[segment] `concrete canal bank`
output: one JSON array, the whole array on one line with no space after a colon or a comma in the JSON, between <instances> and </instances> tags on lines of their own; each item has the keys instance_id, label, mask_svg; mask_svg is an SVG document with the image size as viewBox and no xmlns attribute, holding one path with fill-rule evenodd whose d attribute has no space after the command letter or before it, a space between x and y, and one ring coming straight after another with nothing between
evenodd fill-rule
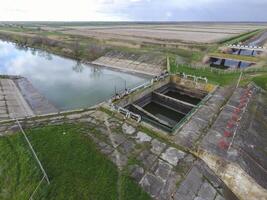
<instances>
[{"instance_id":1,"label":"concrete canal bank","mask_svg":"<svg viewBox=\"0 0 267 200\"><path fill-rule=\"evenodd\" d=\"M0 108L0 119L3 120L15 118L29 117L42 114L53 113L59 111L51 103L36 90L26 78L17 76L2 76L0 79L0 87L1 91L0 102L1 107Z\"/></svg>"}]
</instances>

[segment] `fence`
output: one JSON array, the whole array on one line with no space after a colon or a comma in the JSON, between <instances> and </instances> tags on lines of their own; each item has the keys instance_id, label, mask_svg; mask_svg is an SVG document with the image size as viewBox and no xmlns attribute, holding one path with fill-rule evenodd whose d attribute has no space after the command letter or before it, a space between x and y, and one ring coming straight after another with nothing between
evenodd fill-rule
<instances>
[{"instance_id":1,"label":"fence","mask_svg":"<svg viewBox=\"0 0 267 200\"><path fill-rule=\"evenodd\" d=\"M254 67L242 69L236 69L226 70L214 68L201 65L185 65L177 64L176 68L182 67L189 68L197 70L201 70L210 72L220 74L236 74L241 72L242 70L245 73L264 72L267 72L267 66L265 67Z\"/></svg>"},{"instance_id":2,"label":"fence","mask_svg":"<svg viewBox=\"0 0 267 200\"><path fill-rule=\"evenodd\" d=\"M133 119L137 121L138 123L141 122L141 116L128 110L124 108L115 106L115 105L112 104L110 105L112 109L125 116L126 119Z\"/></svg>"},{"instance_id":3,"label":"fence","mask_svg":"<svg viewBox=\"0 0 267 200\"><path fill-rule=\"evenodd\" d=\"M194 75L190 75L183 73L182 74L178 74L178 75L182 75L182 77L186 79L190 79L195 82L199 82L199 79L201 81L205 81L203 82L208 83L208 79L205 77L199 77Z\"/></svg>"},{"instance_id":4,"label":"fence","mask_svg":"<svg viewBox=\"0 0 267 200\"><path fill-rule=\"evenodd\" d=\"M139 90L147 88L152 86L154 82L156 82L165 78L169 76L169 73L167 72L159 76L156 76L149 81L132 89L125 89L123 92L115 94L115 96L113 96L107 101L110 103L111 103L115 100L119 100L124 97L130 94Z\"/></svg>"},{"instance_id":5,"label":"fence","mask_svg":"<svg viewBox=\"0 0 267 200\"><path fill-rule=\"evenodd\" d=\"M243 48L258 49L265 49L265 47L259 46L252 46L244 45L240 45L236 44L238 45L232 44L228 44L227 46L231 48Z\"/></svg>"}]
</instances>

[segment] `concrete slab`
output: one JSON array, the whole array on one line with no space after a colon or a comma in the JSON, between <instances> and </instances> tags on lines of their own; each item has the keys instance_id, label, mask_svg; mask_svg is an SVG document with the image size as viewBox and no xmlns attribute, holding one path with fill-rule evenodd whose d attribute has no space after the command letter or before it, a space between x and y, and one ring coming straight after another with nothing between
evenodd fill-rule
<instances>
[{"instance_id":1,"label":"concrete slab","mask_svg":"<svg viewBox=\"0 0 267 200\"><path fill-rule=\"evenodd\" d=\"M150 194L152 198L156 198L159 194L161 190L164 185L164 182L159 178L153 175L154 174L147 173L142 179L140 182L140 184L145 191Z\"/></svg>"},{"instance_id":2,"label":"concrete slab","mask_svg":"<svg viewBox=\"0 0 267 200\"><path fill-rule=\"evenodd\" d=\"M124 123L122 127L122 131L126 134L131 135L134 133L135 133L136 129L130 125L129 125L125 123Z\"/></svg>"},{"instance_id":3,"label":"concrete slab","mask_svg":"<svg viewBox=\"0 0 267 200\"><path fill-rule=\"evenodd\" d=\"M143 168L137 165L134 165L131 170L131 175L135 180L136 181L138 182L143 178L145 171Z\"/></svg>"},{"instance_id":4,"label":"concrete slab","mask_svg":"<svg viewBox=\"0 0 267 200\"><path fill-rule=\"evenodd\" d=\"M169 147L166 151L162 153L160 157L164 160L171 164L171 165L176 166L178 163L180 159L184 158L186 154L183 152L175 148L171 147Z\"/></svg>"},{"instance_id":5,"label":"concrete slab","mask_svg":"<svg viewBox=\"0 0 267 200\"><path fill-rule=\"evenodd\" d=\"M152 138L143 132L139 131L136 136L135 138L138 144L139 143L149 142L153 139Z\"/></svg>"},{"instance_id":6,"label":"concrete slab","mask_svg":"<svg viewBox=\"0 0 267 200\"><path fill-rule=\"evenodd\" d=\"M206 180L202 185L199 192L198 193L198 197L199 197L206 200L214 200L214 199L216 195L216 191Z\"/></svg>"},{"instance_id":7,"label":"concrete slab","mask_svg":"<svg viewBox=\"0 0 267 200\"><path fill-rule=\"evenodd\" d=\"M161 142L156 139L153 139L151 143L152 146L151 151L153 153L157 155L161 154L164 149L166 146L166 144Z\"/></svg>"},{"instance_id":8,"label":"concrete slab","mask_svg":"<svg viewBox=\"0 0 267 200\"><path fill-rule=\"evenodd\" d=\"M165 183L168 178L170 174L173 167L169 164L168 163L161 160L159 160L156 171L155 170L155 175L159 177L160 177Z\"/></svg>"}]
</instances>

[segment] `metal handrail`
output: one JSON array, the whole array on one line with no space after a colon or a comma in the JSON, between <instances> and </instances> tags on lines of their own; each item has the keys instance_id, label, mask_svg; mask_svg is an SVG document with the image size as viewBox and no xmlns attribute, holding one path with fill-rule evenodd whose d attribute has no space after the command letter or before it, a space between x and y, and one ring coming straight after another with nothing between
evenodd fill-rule
<instances>
[{"instance_id":1,"label":"metal handrail","mask_svg":"<svg viewBox=\"0 0 267 200\"><path fill-rule=\"evenodd\" d=\"M129 119L130 118L136 120L138 123L141 122L142 119L141 116L126 109L121 107L118 107L113 104L111 104L110 107L114 110L120 113L121 114L125 115L126 116L124 117Z\"/></svg>"}]
</instances>

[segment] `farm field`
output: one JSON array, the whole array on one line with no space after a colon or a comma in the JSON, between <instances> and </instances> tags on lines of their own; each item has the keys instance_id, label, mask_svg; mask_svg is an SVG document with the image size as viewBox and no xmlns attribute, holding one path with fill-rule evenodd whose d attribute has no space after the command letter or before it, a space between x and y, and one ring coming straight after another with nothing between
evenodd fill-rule
<instances>
[{"instance_id":1,"label":"farm field","mask_svg":"<svg viewBox=\"0 0 267 200\"><path fill-rule=\"evenodd\" d=\"M197 44L209 43L209 44L230 38L259 29L265 29L267 25L266 23L215 23L207 22L197 23L193 22L189 23L143 23L132 22L110 23L78 22L74 23L70 22L60 23L52 23L45 22L41 23L21 23L23 26L34 29L38 27L45 31L51 32L55 31L59 33L90 37L102 40L115 40L128 41L134 43L170 44L191 43L199 43Z\"/></svg>"},{"instance_id":2,"label":"farm field","mask_svg":"<svg viewBox=\"0 0 267 200\"><path fill-rule=\"evenodd\" d=\"M143 42L160 43L164 42L171 43L177 43L181 42L186 43L210 43L217 42L224 39L233 37L243 33L249 32L257 29L261 29L267 27L263 24L245 24L221 23L215 24L199 23L197 24L185 23L183 24L168 24L150 25L152 24L144 25L118 25L94 26L96 25L88 26L89 25L81 26L62 26L58 30L63 33L93 37L100 39L114 39L119 38L122 40L126 40L138 42ZM53 30L56 28L47 26L45 29L49 30Z\"/></svg>"}]
</instances>

